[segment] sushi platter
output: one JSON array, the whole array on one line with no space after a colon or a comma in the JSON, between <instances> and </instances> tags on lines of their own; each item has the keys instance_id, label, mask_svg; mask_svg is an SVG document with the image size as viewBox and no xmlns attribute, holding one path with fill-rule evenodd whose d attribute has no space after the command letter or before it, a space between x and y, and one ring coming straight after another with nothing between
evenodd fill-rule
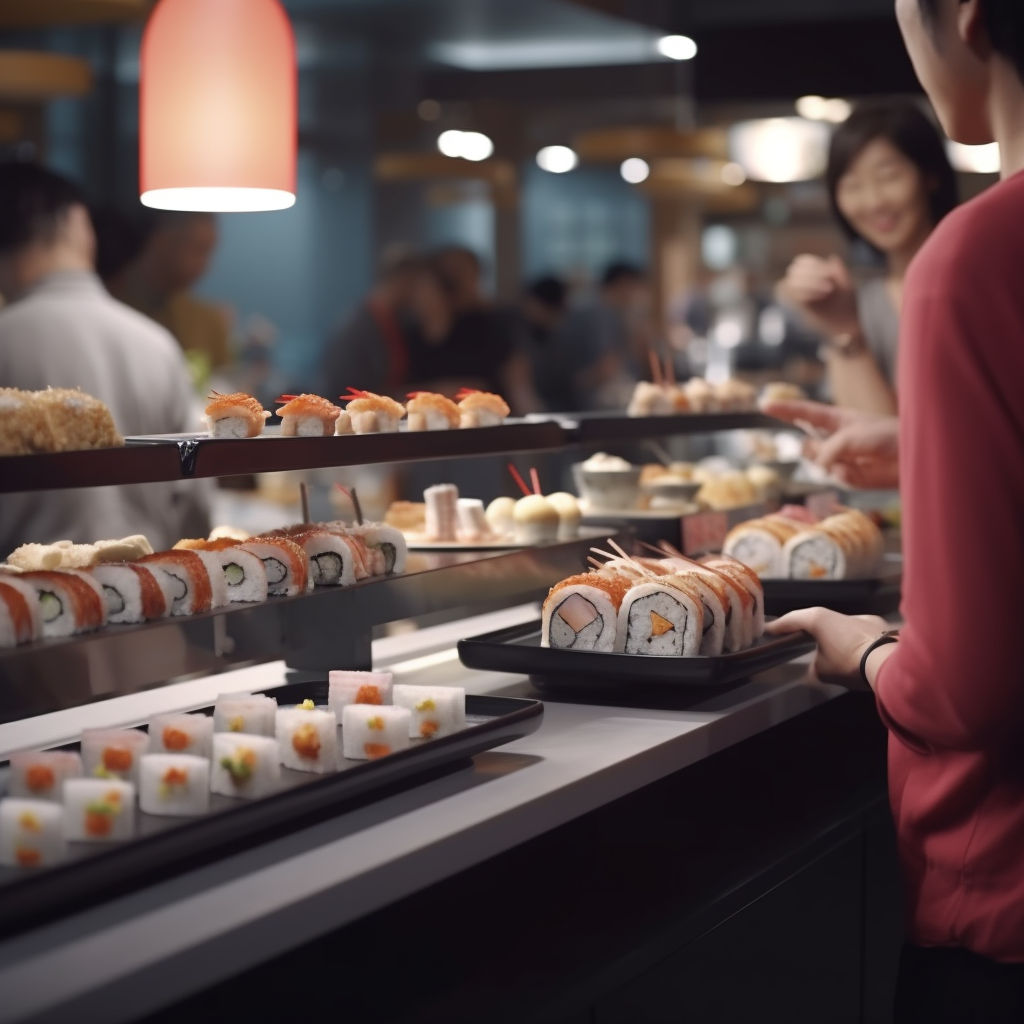
<instances>
[{"instance_id":1,"label":"sushi platter","mask_svg":"<svg viewBox=\"0 0 1024 1024\"><path fill-rule=\"evenodd\" d=\"M145 813L133 804L100 831L92 826L106 811L90 793L99 786L105 802L134 787L99 769L110 750L96 751L104 736L83 734L80 762L76 743L50 765L85 764L88 776L63 779L58 770L55 785L64 792L64 836L93 840L62 842L60 825L61 803L29 800L40 844L34 867L0 867L0 935L9 935L132 890L155 877L163 878L326 817L457 768L481 752L529 735L540 726L544 707L538 700L465 695L465 717L428 739L407 739L411 713L400 706L397 686L394 706L359 703L343 708L345 725L336 736L316 735L322 717L333 734L335 713L317 708L334 707L334 681L323 680L289 684L264 691L267 706L295 704L295 710L277 708L277 738L248 734L256 728L245 724L246 733L194 728L207 723L214 708L149 724L149 750L168 750L154 735L155 728L178 749L186 729L195 733L196 743L212 744L213 762L203 757L160 752L140 758L140 799L146 808L146 765L173 761L200 766L214 784L203 793L202 807L173 807L160 814ZM348 759L355 728L347 713L360 711L383 718L385 711L401 721L404 749L367 749L361 760ZM310 752L298 739L328 751L331 764L294 771L291 761ZM255 715L261 711L261 697L235 699L236 708L218 706L218 714ZM148 799L181 800L165 771L158 787L150 786ZM286 758L283 741L280 769L276 752L289 716L306 716L308 722L291 730ZM222 794L241 779L258 789L247 800ZM9 765L0 767L0 793L9 792L17 771ZM254 754L258 743L271 747L267 773ZM235 754L239 743L250 748L244 765ZM62 850L53 858L44 843L50 838ZM22 801L7 799L13 814Z\"/></svg>"},{"instance_id":2,"label":"sushi platter","mask_svg":"<svg viewBox=\"0 0 1024 1024\"><path fill-rule=\"evenodd\" d=\"M763 636L747 649L717 656L665 657L546 648L541 646L542 624L537 621L462 640L458 645L459 658L467 668L527 675L540 690L612 691L624 694L644 688L673 689L689 687L723 687L775 666L788 662L814 648L814 640L806 632L776 637Z\"/></svg>"}]
</instances>

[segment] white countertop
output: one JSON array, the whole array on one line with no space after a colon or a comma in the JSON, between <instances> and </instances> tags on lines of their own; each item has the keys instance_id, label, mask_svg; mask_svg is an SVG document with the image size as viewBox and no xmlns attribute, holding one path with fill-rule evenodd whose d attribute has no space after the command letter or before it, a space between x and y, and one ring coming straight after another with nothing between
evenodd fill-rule
<instances>
[{"instance_id":1,"label":"white countertop","mask_svg":"<svg viewBox=\"0 0 1024 1024\"><path fill-rule=\"evenodd\" d=\"M139 1017L368 914L816 706L844 691L807 681L807 658L725 691L695 691L692 702L671 710L645 710L547 701L544 722L536 734L476 758L472 766L0 944L0 1023L29 1020L113 1024ZM218 692L258 689L284 681L279 661L0 727L0 751L67 741L85 726L136 724L158 711L206 706ZM374 665L394 670L398 681L465 686L471 693L536 696L525 678L464 670L453 649L454 640L536 618L536 607L526 606L376 642Z\"/></svg>"}]
</instances>

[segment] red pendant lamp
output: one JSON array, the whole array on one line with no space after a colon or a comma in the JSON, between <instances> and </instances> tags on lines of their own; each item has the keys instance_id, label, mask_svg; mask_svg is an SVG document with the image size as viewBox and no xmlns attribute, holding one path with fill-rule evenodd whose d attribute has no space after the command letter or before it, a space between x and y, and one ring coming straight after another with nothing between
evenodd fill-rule
<instances>
[{"instance_id":1,"label":"red pendant lamp","mask_svg":"<svg viewBox=\"0 0 1024 1024\"><path fill-rule=\"evenodd\" d=\"M295 41L290 22L279 0L160 0L146 25L141 50L140 111L140 191L142 204L159 209L223 212L278 210L293 206L296 192L297 82Z\"/></svg>"}]
</instances>

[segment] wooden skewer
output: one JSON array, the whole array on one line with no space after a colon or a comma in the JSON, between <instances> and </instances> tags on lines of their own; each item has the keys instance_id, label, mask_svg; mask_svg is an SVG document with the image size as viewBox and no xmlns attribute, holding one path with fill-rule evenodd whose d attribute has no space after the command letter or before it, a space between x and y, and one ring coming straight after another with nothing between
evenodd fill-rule
<instances>
[{"instance_id":1,"label":"wooden skewer","mask_svg":"<svg viewBox=\"0 0 1024 1024\"><path fill-rule=\"evenodd\" d=\"M674 388L677 384L674 363L674 359L670 348L665 353L665 378L669 385Z\"/></svg>"},{"instance_id":2,"label":"wooden skewer","mask_svg":"<svg viewBox=\"0 0 1024 1024\"><path fill-rule=\"evenodd\" d=\"M515 481L522 491L524 496L528 497L532 494L521 475L513 463L509 463L508 468Z\"/></svg>"},{"instance_id":3,"label":"wooden skewer","mask_svg":"<svg viewBox=\"0 0 1024 1024\"><path fill-rule=\"evenodd\" d=\"M303 523L311 523L310 515L309 494L308 484L304 481L300 483L300 494L302 513L302 519Z\"/></svg>"},{"instance_id":4,"label":"wooden skewer","mask_svg":"<svg viewBox=\"0 0 1024 1024\"><path fill-rule=\"evenodd\" d=\"M542 494L538 472L535 467L531 467L530 472L531 481L533 486L533 493L538 496Z\"/></svg>"},{"instance_id":5,"label":"wooden skewer","mask_svg":"<svg viewBox=\"0 0 1024 1024\"><path fill-rule=\"evenodd\" d=\"M662 368L659 360L657 354L652 347L648 349L648 353L653 383L659 386L663 384Z\"/></svg>"}]
</instances>

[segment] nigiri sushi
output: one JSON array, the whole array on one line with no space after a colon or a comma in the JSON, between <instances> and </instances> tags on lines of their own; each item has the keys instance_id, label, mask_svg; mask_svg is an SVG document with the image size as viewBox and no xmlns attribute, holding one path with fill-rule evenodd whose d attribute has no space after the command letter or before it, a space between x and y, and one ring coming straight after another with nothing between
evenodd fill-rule
<instances>
[{"instance_id":1,"label":"nigiri sushi","mask_svg":"<svg viewBox=\"0 0 1024 1024\"><path fill-rule=\"evenodd\" d=\"M315 395L304 394L296 396L284 394L279 401L285 402L276 412L282 418L281 431L282 436L329 436L334 434L336 422L343 411L327 400Z\"/></svg>"},{"instance_id":2,"label":"nigiri sushi","mask_svg":"<svg viewBox=\"0 0 1024 1024\"><path fill-rule=\"evenodd\" d=\"M501 425L510 413L510 408L503 398L496 394L468 389L462 389L457 395L461 418L461 427L466 428L484 427Z\"/></svg>"},{"instance_id":3,"label":"nigiri sushi","mask_svg":"<svg viewBox=\"0 0 1024 1024\"><path fill-rule=\"evenodd\" d=\"M408 395L409 401L407 405L408 421L408 430L413 431L440 430L454 429L460 427L461 415L459 407L450 399L442 395L428 392L413 392Z\"/></svg>"},{"instance_id":4,"label":"nigiri sushi","mask_svg":"<svg viewBox=\"0 0 1024 1024\"><path fill-rule=\"evenodd\" d=\"M358 434L382 432L397 432L399 423L406 411L404 406L391 398L355 389L349 388L350 395L341 397L348 401L347 412L350 417L353 431Z\"/></svg>"},{"instance_id":5,"label":"nigiri sushi","mask_svg":"<svg viewBox=\"0 0 1024 1024\"><path fill-rule=\"evenodd\" d=\"M211 436L217 438L245 438L254 437L262 433L265 421L272 414L263 408L259 401L246 393L241 392L224 395L212 390L205 412Z\"/></svg>"}]
</instances>

